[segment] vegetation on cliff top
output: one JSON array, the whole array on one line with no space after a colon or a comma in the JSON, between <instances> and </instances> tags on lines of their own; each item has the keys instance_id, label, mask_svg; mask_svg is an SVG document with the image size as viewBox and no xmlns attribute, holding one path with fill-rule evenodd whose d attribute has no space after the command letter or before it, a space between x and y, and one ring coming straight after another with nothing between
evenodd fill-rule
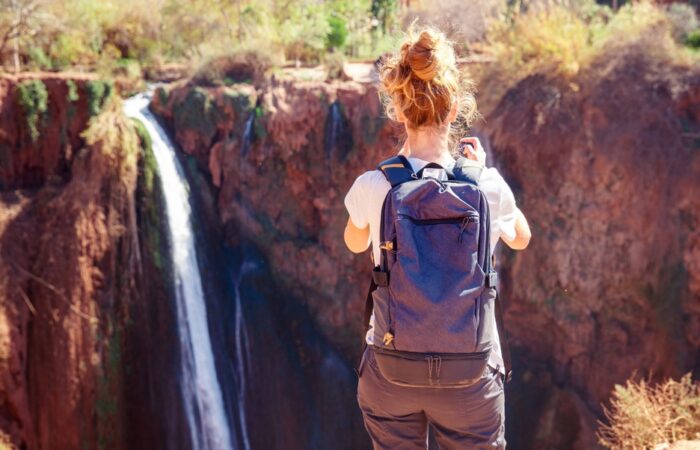
<instances>
[{"instance_id":1,"label":"vegetation on cliff top","mask_svg":"<svg viewBox=\"0 0 700 450\"><path fill-rule=\"evenodd\" d=\"M277 66L290 62L313 63L324 62L331 66L329 78L335 78L345 59L374 59L386 51L394 49L399 32L416 17L426 24L438 24L455 42L460 56L478 56L485 53L496 58L499 68L510 71L531 70L539 64L550 64L563 74L576 73L597 52L606 45L650 34L658 41L652 47L663 48L681 58L690 58L690 50L700 47L700 29L694 8L687 4L658 5L649 0L634 2L621 0L619 11L609 7L606 1L474 0L467 9L459 0L443 0L437 4L388 0L361 0L312 2L293 0L280 4L271 0L257 1L220 2L216 0L168 0L164 2L125 0L42 2L35 0L14 0L0 10L0 65L6 68L56 70L73 68L96 71L116 79L118 88L128 93L143 88L142 77L179 69L181 74L192 73L192 67L202 67L194 77L209 85L254 80L269 66ZM669 37L676 43L672 46L665 45ZM24 11L18 24L17 9Z\"/></svg>"}]
</instances>

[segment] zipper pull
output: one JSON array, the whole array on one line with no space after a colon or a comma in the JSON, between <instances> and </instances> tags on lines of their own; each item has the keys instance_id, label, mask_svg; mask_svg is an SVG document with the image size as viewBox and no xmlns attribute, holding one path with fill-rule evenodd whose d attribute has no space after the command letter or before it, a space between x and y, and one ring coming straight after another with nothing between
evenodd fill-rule
<instances>
[{"instance_id":1,"label":"zipper pull","mask_svg":"<svg viewBox=\"0 0 700 450\"><path fill-rule=\"evenodd\" d=\"M471 216L465 216L460 226L460 230L458 238L458 242L462 244L462 236L467 226L472 220Z\"/></svg>"}]
</instances>

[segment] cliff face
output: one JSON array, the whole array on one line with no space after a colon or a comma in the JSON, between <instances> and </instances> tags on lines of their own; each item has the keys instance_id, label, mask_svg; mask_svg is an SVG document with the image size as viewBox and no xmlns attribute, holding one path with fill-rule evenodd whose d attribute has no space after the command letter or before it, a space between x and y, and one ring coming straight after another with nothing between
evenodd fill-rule
<instances>
[{"instance_id":1,"label":"cliff face","mask_svg":"<svg viewBox=\"0 0 700 450\"><path fill-rule=\"evenodd\" d=\"M147 410L148 401L129 396L134 387L134 368L143 354L133 342L139 333L151 342L159 343L157 330L143 333L145 318L133 314L143 288L144 271L153 290L159 286L158 271L152 270L154 244L141 247L136 224L145 207L136 203L137 174L141 158L141 143L132 123L124 118L107 84L88 76L30 74L17 78L0 78L0 288L0 443L26 449L128 448L138 434L130 408ZM169 352L161 350L148 366L156 366ZM160 425L155 414L149 424L153 435ZM167 312L151 323L167 323ZM165 387L154 391L156 400Z\"/></svg>"},{"instance_id":2,"label":"cliff face","mask_svg":"<svg viewBox=\"0 0 700 450\"><path fill-rule=\"evenodd\" d=\"M609 397L612 386L635 374L677 378L700 364L700 293L698 280L700 217L700 140L700 69L676 67L648 56L644 49L631 49L621 55L605 55L570 84L545 75L530 76L509 90L487 118L485 132L490 137L494 156L531 221L534 237L528 252L505 254L501 262L504 279L502 293L507 302L506 319L523 372L518 387L538 390L539 378L544 372L561 391L548 404L566 417L571 409L600 413L600 404ZM531 429L555 429L551 418L514 414L522 441L540 449L544 436L532 436ZM519 412L529 409L527 395L514 390L513 397ZM556 449L573 443L560 435ZM574 428L580 425L574 416L566 419Z\"/></svg>"},{"instance_id":3,"label":"cliff face","mask_svg":"<svg viewBox=\"0 0 700 450\"><path fill-rule=\"evenodd\" d=\"M614 385L637 373L658 377L678 375L698 366L699 333L698 230L698 132L700 128L700 72L657 63L640 52L629 52L599 61L571 82L543 74L528 77L507 91L493 111L487 111L479 132L490 140L491 156L513 188L520 205L531 221L534 238L528 251L517 253L502 249L499 256L507 329L512 342L517 374L509 389L509 440L519 448L592 448L595 420ZM241 85L225 88L200 88L181 83L158 91L151 108L167 122L183 150L197 159L199 170L208 175L228 244L251 240L263 251L273 276L290 298L302 299L325 336L350 359L356 356L360 346L361 315L370 264L369 255L353 256L343 246L342 233L347 217L341 200L355 177L397 149L398 129L381 118L381 109L374 87L352 82L326 84L274 79L263 87Z\"/></svg>"}]
</instances>

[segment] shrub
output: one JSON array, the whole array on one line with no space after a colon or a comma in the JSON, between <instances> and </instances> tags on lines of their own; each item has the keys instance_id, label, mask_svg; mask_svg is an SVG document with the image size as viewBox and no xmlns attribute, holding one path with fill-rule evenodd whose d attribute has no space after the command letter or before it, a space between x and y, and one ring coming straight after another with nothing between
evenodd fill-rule
<instances>
[{"instance_id":1,"label":"shrub","mask_svg":"<svg viewBox=\"0 0 700 450\"><path fill-rule=\"evenodd\" d=\"M509 72L521 72L548 65L556 71L569 76L577 73L583 60L588 56L589 44L589 32L587 24L572 12L559 6L545 10L516 16L511 23L505 22L495 22L487 33L490 49Z\"/></svg>"},{"instance_id":2,"label":"shrub","mask_svg":"<svg viewBox=\"0 0 700 450\"><path fill-rule=\"evenodd\" d=\"M677 3L673 3L666 8L666 15L670 23L672 35L675 41L679 43L684 43L690 33L696 30L700 27L694 8L687 4Z\"/></svg>"},{"instance_id":3,"label":"shrub","mask_svg":"<svg viewBox=\"0 0 700 450\"><path fill-rule=\"evenodd\" d=\"M700 49L700 30L696 30L690 33L689 33L685 40L685 45L691 48L696 49Z\"/></svg>"},{"instance_id":4,"label":"shrub","mask_svg":"<svg viewBox=\"0 0 700 450\"><path fill-rule=\"evenodd\" d=\"M653 386L642 380L638 382L628 380L625 386L616 385L613 392L610 409L604 408L608 424L601 423L597 435L600 444L611 449L621 449L652 448L661 443L671 443L682 440L700 438L700 385L693 382L689 372L678 381L670 379L662 383Z\"/></svg>"},{"instance_id":5,"label":"shrub","mask_svg":"<svg viewBox=\"0 0 700 450\"><path fill-rule=\"evenodd\" d=\"M111 97L114 90L113 82L110 80L92 80L87 82L88 100L88 110L91 116L99 114L106 102Z\"/></svg>"},{"instance_id":6,"label":"shrub","mask_svg":"<svg viewBox=\"0 0 700 450\"><path fill-rule=\"evenodd\" d=\"M496 62L490 70L508 84L508 78L520 78L535 72L551 71L569 77L576 75L596 58L615 48L627 47L638 44L647 48L649 52L677 63L689 60L687 52L673 40L672 34L675 26L664 8L647 1L641 1L626 4L614 13L609 7L583 2L575 8L565 8L558 6L513 15L510 20L493 22L489 28L485 50L495 56Z\"/></svg>"},{"instance_id":7,"label":"shrub","mask_svg":"<svg viewBox=\"0 0 700 450\"><path fill-rule=\"evenodd\" d=\"M33 47L28 50L29 66L41 70L49 70L53 68L53 65L50 58L49 58L41 47Z\"/></svg>"},{"instance_id":8,"label":"shrub","mask_svg":"<svg viewBox=\"0 0 700 450\"><path fill-rule=\"evenodd\" d=\"M338 79L344 79L344 64L346 59L344 54L341 52L334 52L328 53L325 57L324 62L327 72L327 80Z\"/></svg>"},{"instance_id":9,"label":"shrub","mask_svg":"<svg viewBox=\"0 0 700 450\"><path fill-rule=\"evenodd\" d=\"M328 22L330 30L327 36L327 48L332 49L341 49L345 44L348 34L345 20L340 17L333 15L328 17Z\"/></svg>"},{"instance_id":10,"label":"shrub","mask_svg":"<svg viewBox=\"0 0 700 450\"><path fill-rule=\"evenodd\" d=\"M253 83L263 78L265 73L272 66L272 61L268 53L246 50L231 54L214 57L202 65L196 72L191 80L194 84L202 86L215 86L226 85L238 82L242 82Z\"/></svg>"},{"instance_id":11,"label":"shrub","mask_svg":"<svg viewBox=\"0 0 700 450\"><path fill-rule=\"evenodd\" d=\"M41 120L42 124L46 118L46 114L48 107L48 92L43 82L37 79L21 81L17 88L18 101L22 108L25 114L27 127L33 143L36 143L40 134L39 125Z\"/></svg>"}]
</instances>

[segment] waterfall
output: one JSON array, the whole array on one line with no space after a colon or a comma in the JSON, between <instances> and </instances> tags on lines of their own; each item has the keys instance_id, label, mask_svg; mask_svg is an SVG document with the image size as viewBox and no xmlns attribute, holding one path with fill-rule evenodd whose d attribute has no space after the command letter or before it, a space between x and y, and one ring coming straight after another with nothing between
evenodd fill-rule
<instances>
[{"instance_id":1,"label":"waterfall","mask_svg":"<svg viewBox=\"0 0 700 450\"><path fill-rule=\"evenodd\" d=\"M324 145L327 158L331 158L335 152L341 132L342 120L340 110L340 105L338 101L336 101L331 104L329 114L326 125L324 139Z\"/></svg>"},{"instance_id":2,"label":"waterfall","mask_svg":"<svg viewBox=\"0 0 700 450\"><path fill-rule=\"evenodd\" d=\"M242 140L241 155L244 156L248 154L252 140L253 134L253 126L256 113L252 112L246 121L244 127L244 132L242 136Z\"/></svg>"},{"instance_id":3,"label":"waterfall","mask_svg":"<svg viewBox=\"0 0 700 450\"><path fill-rule=\"evenodd\" d=\"M241 292L240 288L243 277L246 273L257 268L257 266L254 262L246 260L243 263L235 279L234 285L235 301L235 339L237 354L242 359L234 368L236 372L237 384L238 417L244 449L245 450L250 450L250 442L248 434L245 412L245 403L246 383L251 362L250 340L243 313Z\"/></svg>"},{"instance_id":4,"label":"waterfall","mask_svg":"<svg viewBox=\"0 0 700 450\"><path fill-rule=\"evenodd\" d=\"M192 226L189 187L171 141L148 108L151 93L141 93L124 101L124 110L127 115L141 120L152 139L152 148L159 170L166 207L166 215L172 246L169 250L171 255L181 355L181 371L180 378L184 409L186 413L193 450L224 450L234 448L217 373L207 319L207 313Z\"/></svg>"}]
</instances>

